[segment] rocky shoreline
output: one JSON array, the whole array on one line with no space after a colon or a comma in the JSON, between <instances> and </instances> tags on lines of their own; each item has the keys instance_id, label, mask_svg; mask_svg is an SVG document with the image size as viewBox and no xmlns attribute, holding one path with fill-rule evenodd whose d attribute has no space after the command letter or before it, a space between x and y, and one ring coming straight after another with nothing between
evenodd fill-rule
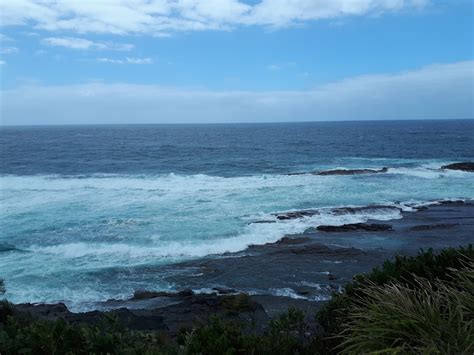
<instances>
[{"instance_id":1,"label":"rocky shoreline","mask_svg":"<svg viewBox=\"0 0 474 355\"><path fill-rule=\"evenodd\" d=\"M114 315L126 327L136 330L160 330L173 337L183 327L189 327L197 321L204 321L211 315L253 323L256 331L263 330L271 319L282 313L291 305L306 311L308 321L314 323L314 314L321 304L352 279L353 275L369 271L375 266L396 255L413 255L421 249L430 247L436 250L451 246L465 245L473 242L474 220L474 202L460 201L439 201L423 206L414 207L414 212L402 212L403 218L383 222L375 221L337 226L318 226L298 235L288 235L275 243L251 246L246 251L215 257L209 257L173 265L174 268L200 270L199 276L185 274L172 276L173 282L181 287L181 292L136 291L133 297L128 300L109 300L98 305L98 310L82 313L71 313L64 304L20 304L14 306L15 312L28 313L37 318L48 320L62 318L71 323L97 323L104 319L104 315ZM294 211L275 215L277 219L303 218L318 211ZM356 213L363 209L399 208L392 206L369 206L359 208L351 207L334 209L334 213Z\"/></svg>"},{"instance_id":2,"label":"rocky shoreline","mask_svg":"<svg viewBox=\"0 0 474 355\"><path fill-rule=\"evenodd\" d=\"M287 176L304 175L330 176L339 175L350 175L373 174L377 174L390 172L388 167L383 167L379 169L371 169L367 168L361 169L336 169L317 171L288 173ZM455 170L469 172L474 172L474 162L459 162L441 166L439 169L442 170Z\"/></svg>"}]
</instances>

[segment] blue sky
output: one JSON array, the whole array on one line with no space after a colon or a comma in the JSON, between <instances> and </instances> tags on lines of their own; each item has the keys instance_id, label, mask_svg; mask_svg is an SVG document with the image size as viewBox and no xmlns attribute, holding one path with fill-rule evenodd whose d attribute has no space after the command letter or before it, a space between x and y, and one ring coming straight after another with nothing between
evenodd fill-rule
<instances>
[{"instance_id":1,"label":"blue sky","mask_svg":"<svg viewBox=\"0 0 474 355\"><path fill-rule=\"evenodd\" d=\"M72 1L0 0L1 22L1 123L6 124L79 123L242 122L385 119L474 118L473 100L473 0L438 1L420 0L277 0L251 1L225 0L98 0Z\"/></svg>"}]
</instances>

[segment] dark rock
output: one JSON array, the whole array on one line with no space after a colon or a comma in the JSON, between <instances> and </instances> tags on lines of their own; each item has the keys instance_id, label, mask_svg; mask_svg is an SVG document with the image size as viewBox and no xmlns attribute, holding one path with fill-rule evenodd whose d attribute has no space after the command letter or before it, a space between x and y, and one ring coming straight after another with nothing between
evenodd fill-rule
<instances>
[{"instance_id":1,"label":"dark rock","mask_svg":"<svg viewBox=\"0 0 474 355\"><path fill-rule=\"evenodd\" d=\"M249 296L245 294L230 295L207 294L194 294L190 289L175 294L169 293L170 297L181 297L181 302L166 306L153 309L140 309L118 308L111 311L96 311L81 313L70 312L64 304L22 304L13 306L15 313L29 314L32 318L48 320L62 319L72 324L79 324L83 323L100 325L110 315L115 317L121 325L132 330L156 330L163 331L172 336L176 336L182 327L192 327L198 321L204 320L213 314L225 319L238 319L246 322L257 321L260 327L266 326L269 320L262 305L255 301ZM152 296L153 292L146 293L142 290L137 297Z\"/></svg>"},{"instance_id":2,"label":"dark rock","mask_svg":"<svg viewBox=\"0 0 474 355\"><path fill-rule=\"evenodd\" d=\"M154 298L159 297L169 297L174 295L176 295L171 293L159 291L155 291L137 290L139 291L135 291L133 296L130 300L141 300Z\"/></svg>"},{"instance_id":3,"label":"dark rock","mask_svg":"<svg viewBox=\"0 0 474 355\"><path fill-rule=\"evenodd\" d=\"M291 245L302 244L307 242L311 240L310 238L306 237L292 237L286 236L284 237L275 243L272 244L283 245Z\"/></svg>"},{"instance_id":4,"label":"dark rock","mask_svg":"<svg viewBox=\"0 0 474 355\"><path fill-rule=\"evenodd\" d=\"M32 304L29 303L25 304L20 304L15 306L15 310L22 312L29 313L33 316L40 317L44 319L50 319L63 318L70 313L68 309L64 303L50 304Z\"/></svg>"},{"instance_id":5,"label":"dark rock","mask_svg":"<svg viewBox=\"0 0 474 355\"><path fill-rule=\"evenodd\" d=\"M336 215L349 214L354 214L362 212L377 211L377 210L396 211L401 211L401 208L395 206L387 205L368 205L370 206L354 207L344 207L336 208L332 209L332 213Z\"/></svg>"},{"instance_id":6,"label":"dark rock","mask_svg":"<svg viewBox=\"0 0 474 355\"><path fill-rule=\"evenodd\" d=\"M261 224L272 223L276 223L276 221L272 220L261 220L257 221L247 223L250 225L251 224Z\"/></svg>"},{"instance_id":7,"label":"dark rock","mask_svg":"<svg viewBox=\"0 0 474 355\"><path fill-rule=\"evenodd\" d=\"M437 202L442 205L460 205L464 204L464 201L462 200L445 200Z\"/></svg>"},{"instance_id":8,"label":"dark rock","mask_svg":"<svg viewBox=\"0 0 474 355\"><path fill-rule=\"evenodd\" d=\"M338 232L363 231L375 232L380 231L392 231L392 226L388 224L377 224L357 223L354 224L346 224L339 226L322 225L317 227L317 231L330 232Z\"/></svg>"},{"instance_id":9,"label":"dark rock","mask_svg":"<svg viewBox=\"0 0 474 355\"><path fill-rule=\"evenodd\" d=\"M194 294L193 290L189 289L184 289L186 290L183 290L177 293L178 296L183 297L190 297L194 295Z\"/></svg>"},{"instance_id":10,"label":"dark rock","mask_svg":"<svg viewBox=\"0 0 474 355\"><path fill-rule=\"evenodd\" d=\"M301 211L297 211L291 212L274 214L278 220L286 220L315 216L313 215L317 215L320 213L316 210L303 210Z\"/></svg>"},{"instance_id":11,"label":"dark rock","mask_svg":"<svg viewBox=\"0 0 474 355\"><path fill-rule=\"evenodd\" d=\"M384 173L388 171L388 168L384 167L384 168L378 170L372 169L339 169L323 171L312 173L315 175L325 176L332 175L350 175L369 174L380 173Z\"/></svg>"},{"instance_id":12,"label":"dark rock","mask_svg":"<svg viewBox=\"0 0 474 355\"><path fill-rule=\"evenodd\" d=\"M441 169L456 170L458 170L470 172L474 172L474 162L458 162L460 163L455 163L442 166Z\"/></svg>"},{"instance_id":13,"label":"dark rock","mask_svg":"<svg viewBox=\"0 0 474 355\"><path fill-rule=\"evenodd\" d=\"M338 278L334 275L330 273L328 275L328 280L332 280L330 281L334 280L337 280Z\"/></svg>"},{"instance_id":14,"label":"dark rock","mask_svg":"<svg viewBox=\"0 0 474 355\"><path fill-rule=\"evenodd\" d=\"M452 228L458 225L459 224L451 224L447 223L445 224L440 224L422 225L418 225L411 228L410 229L410 230L415 231L425 231L430 230L443 229Z\"/></svg>"},{"instance_id":15,"label":"dark rock","mask_svg":"<svg viewBox=\"0 0 474 355\"><path fill-rule=\"evenodd\" d=\"M293 254L314 254L320 256L330 257L334 256L341 257L352 257L360 255L366 253L360 249L352 248L340 248L342 247L335 248L331 248L325 245L321 244L314 244L310 245L306 245L298 248L293 248L289 250Z\"/></svg>"}]
</instances>

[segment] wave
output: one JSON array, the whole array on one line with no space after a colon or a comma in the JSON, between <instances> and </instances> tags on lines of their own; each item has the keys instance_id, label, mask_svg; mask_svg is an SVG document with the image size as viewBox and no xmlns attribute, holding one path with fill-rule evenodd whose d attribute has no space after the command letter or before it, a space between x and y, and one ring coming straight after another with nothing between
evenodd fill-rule
<instances>
[{"instance_id":1,"label":"wave","mask_svg":"<svg viewBox=\"0 0 474 355\"><path fill-rule=\"evenodd\" d=\"M315 216L298 218L293 220L278 220L275 213L257 216L266 218L269 222L271 217L274 223L255 223L247 225L241 233L232 237L226 237L213 240L178 241L170 242L162 241L158 238L152 239L155 244L137 245L122 243L69 243L46 246L42 245L32 245L27 250L35 253L52 254L64 258L86 258L95 259L102 263L104 257L117 262L131 261L135 260L139 263L166 259L179 260L213 255L217 256L229 253L237 253L245 250L250 246L276 242L286 235L302 233L309 228L325 225L332 225L336 226L345 224L366 222L370 220L387 221L402 218L402 211L410 212L427 205L439 204L443 201L416 202L411 201L404 203L395 203L385 206L348 206L333 208L321 208ZM255 220L256 216L247 216L247 220ZM341 214L340 210L351 210Z\"/></svg>"},{"instance_id":2,"label":"wave","mask_svg":"<svg viewBox=\"0 0 474 355\"><path fill-rule=\"evenodd\" d=\"M288 288L284 288L270 289L270 294L274 296L281 297L286 297L294 299L298 299L312 301L326 301L330 299L330 295L322 295L304 296L299 294L294 290L290 288L286 287Z\"/></svg>"}]
</instances>

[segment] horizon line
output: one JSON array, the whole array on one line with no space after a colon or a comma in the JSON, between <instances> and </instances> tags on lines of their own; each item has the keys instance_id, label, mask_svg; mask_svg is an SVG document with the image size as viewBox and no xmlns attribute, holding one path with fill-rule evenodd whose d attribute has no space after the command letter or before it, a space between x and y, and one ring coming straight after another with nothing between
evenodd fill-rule
<instances>
[{"instance_id":1,"label":"horizon line","mask_svg":"<svg viewBox=\"0 0 474 355\"><path fill-rule=\"evenodd\" d=\"M328 120L306 121L279 121L257 122L253 121L243 122L198 122L192 123L188 122L166 123L165 122L147 123L142 122L140 123L67 123L59 124L55 123L47 124L24 124L13 125L0 123L0 129L10 127L14 128L17 127L42 127L85 126L141 126L160 125L164 126L166 125L171 126L200 125L255 125L278 124L294 124L317 123L336 123L359 122L396 122L419 121L465 121L474 120L474 117L470 118L430 118L426 119L422 118L390 119L366 119Z\"/></svg>"}]
</instances>

